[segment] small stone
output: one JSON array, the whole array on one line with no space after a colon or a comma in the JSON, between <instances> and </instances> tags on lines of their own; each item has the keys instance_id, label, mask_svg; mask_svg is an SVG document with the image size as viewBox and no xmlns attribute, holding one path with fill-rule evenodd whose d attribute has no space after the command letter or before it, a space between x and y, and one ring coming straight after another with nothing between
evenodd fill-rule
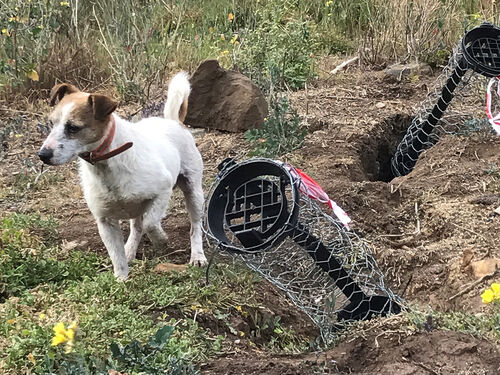
<instances>
[{"instance_id":1,"label":"small stone","mask_svg":"<svg viewBox=\"0 0 500 375\"><path fill-rule=\"evenodd\" d=\"M189 130L193 136L194 138L198 138L203 136L206 132L205 129L201 128L189 128Z\"/></svg>"},{"instance_id":2,"label":"small stone","mask_svg":"<svg viewBox=\"0 0 500 375\"><path fill-rule=\"evenodd\" d=\"M382 102L377 102L379 103L376 103L375 107L379 109L383 108L387 105L386 104Z\"/></svg>"},{"instance_id":3,"label":"small stone","mask_svg":"<svg viewBox=\"0 0 500 375\"><path fill-rule=\"evenodd\" d=\"M495 214L500 215L500 206L498 207L494 210L494 212Z\"/></svg>"},{"instance_id":4,"label":"small stone","mask_svg":"<svg viewBox=\"0 0 500 375\"><path fill-rule=\"evenodd\" d=\"M84 240L78 241L79 240L68 241L63 239L61 246L61 249L66 252L73 250L78 247L81 248L85 247L87 245L88 241Z\"/></svg>"},{"instance_id":5,"label":"small stone","mask_svg":"<svg viewBox=\"0 0 500 375\"><path fill-rule=\"evenodd\" d=\"M496 203L500 201L500 195L492 194L484 194L471 200L470 203L476 204L487 205L491 205Z\"/></svg>"},{"instance_id":6,"label":"small stone","mask_svg":"<svg viewBox=\"0 0 500 375\"><path fill-rule=\"evenodd\" d=\"M493 273L498 268L500 268L500 259L496 258L488 258L482 260L471 263L471 267L474 277L478 279L486 275Z\"/></svg>"},{"instance_id":7,"label":"small stone","mask_svg":"<svg viewBox=\"0 0 500 375\"><path fill-rule=\"evenodd\" d=\"M469 248L463 252L462 257L461 268L465 269L469 267L474 257L474 254L473 249Z\"/></svg>"},{"instance_id":8,"label":"small stone","mask_svg":"<svg viewBox=\"0 0 500 375\"><path fill-rule=\"evenodd\" d=\"M384 72L386 77L392 80L401 81L402 79L411 75L432 75L432 68L428 64L420 63L412 63L410 64L395 64L388 67Z\"/></svg>"}]
</instances>

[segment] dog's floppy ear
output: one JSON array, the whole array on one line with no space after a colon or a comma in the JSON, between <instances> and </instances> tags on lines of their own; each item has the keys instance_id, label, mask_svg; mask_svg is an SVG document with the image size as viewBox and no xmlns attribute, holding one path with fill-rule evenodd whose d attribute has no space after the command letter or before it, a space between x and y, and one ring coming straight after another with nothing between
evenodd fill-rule
<instances>
[{"instance_id":1,"label":"dog's floppy ear","mask_svg":"<svg viewBox=\"0 0 500 375\"><path fill-rule=\"evenodd\" d=\"M50 106L53 106L59 101L66 95L80 91L78 88L70 84L64 83L60 84L58 84L53 87L50 94Z\"/></svg>"},{"instance_id":2,"label":"dog's floppy ear","mask_svg":"<svg viewBox=\"0 0 500 375\"><path fill-rule=\"evenodd\" d=\"M117 108L118 103L112 99L104 95L91 94L88 99L89 105L91 106L95 119L99 120L103 120Z\"/></svg>"}]
</instances>

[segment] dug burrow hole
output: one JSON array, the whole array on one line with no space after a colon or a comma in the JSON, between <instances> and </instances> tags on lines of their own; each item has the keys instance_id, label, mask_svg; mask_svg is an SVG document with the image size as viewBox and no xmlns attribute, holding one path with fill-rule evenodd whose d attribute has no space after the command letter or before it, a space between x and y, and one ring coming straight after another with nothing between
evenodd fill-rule
<instances>
[{"instance_id":1,"label":"dug burrow hole","mask_svg":"<svg viewBox=\"0 0 500 375\"><path fill-rule=\"evenodd\" d=\"M391 160L398 146L412 121L413 117L406 114L396 114L385 119L374 127L372 131L365 136L361 138L358 144L358 148L364 180L389 182L395 177L391 168Z\"/></svg>"}]
</instances>

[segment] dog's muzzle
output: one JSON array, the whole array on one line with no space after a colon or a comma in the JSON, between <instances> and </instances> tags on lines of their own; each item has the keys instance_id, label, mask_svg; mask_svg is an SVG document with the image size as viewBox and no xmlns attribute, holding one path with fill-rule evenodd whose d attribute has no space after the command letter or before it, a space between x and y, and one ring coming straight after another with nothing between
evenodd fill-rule
<instances>
[{"instance_id":1,"label":"dog's muzzle","mask_svg":"<svg viewBox=\"0 0 500 375\"><path fill-rule=\"evenodd\" d=\"M49 149L45 147L39 151L38 155L42 162L46 164L51 164L50 161L53 156L54 153L52 149Z\"/></svg>"}]
</instances>

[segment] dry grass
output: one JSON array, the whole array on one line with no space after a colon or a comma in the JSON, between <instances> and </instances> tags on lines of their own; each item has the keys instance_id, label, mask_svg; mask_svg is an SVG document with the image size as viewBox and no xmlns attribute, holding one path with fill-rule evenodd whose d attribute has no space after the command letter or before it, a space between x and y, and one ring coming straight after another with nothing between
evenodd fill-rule
<instances>
[{"instance_id":1,"label":"dry grass","mask_svg":"<svg viewBox=\"0 0 500 375\"><path fill-rule=\"evenodd\" d=\"M123 2L91 1L71 1L67 2L35 0L31 1L13 0L0 2L0 90L7 99L20 92L34 101L57 81L69 81L87 90L114 87L124 100L138 102L154 96L156 86L161 86L176 69L193 70L200 61L209 58L221 59L227 67L250 60L256 39L254 33L264 21L264 7L282 9L284 14L277 18L276 28L286 30L289 23L299 20L306 23L311 42L311 64L315 56L336 53L359 53L364 63L381 64L388 60L417 60L438 64L444 61L465 30L485 20L499 23L500 13L496 0L351 0L295 2L288 0L235 1L231 0L197 2L193 0L171 1L146 1L139 3L129 0ZM229 41L236 32L240 36L238 48ZM39 75L39 81L34 81L27 78L34 69ZM255 66L262 66L268 62L255 61ZM280 33L266 34L269 40ZM263 45L273 45L273 41L267 40ZM234 14L234 20L228 17L229 13Z\"/></svg>"}]
</instances>

